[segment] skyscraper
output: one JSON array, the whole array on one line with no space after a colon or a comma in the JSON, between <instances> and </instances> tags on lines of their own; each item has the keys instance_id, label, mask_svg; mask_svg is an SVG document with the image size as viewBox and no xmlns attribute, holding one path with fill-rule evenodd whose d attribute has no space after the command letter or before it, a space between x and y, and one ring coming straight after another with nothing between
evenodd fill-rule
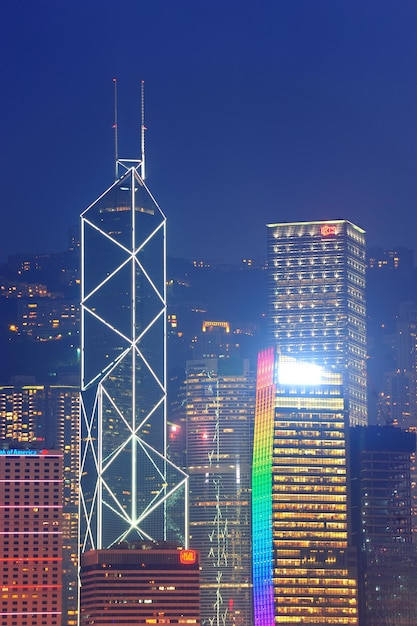
<instances>
[{"instance_id":1,"label":"skyscraper","mask_svg":"<svg viewBox=\"0 0 417 626\"><path fill-rule=\"evenodd\" d=\"M64 470L62 524L63 551L62 558L63 578L62 576L63 593L62 614L67 626L76 624L77 598L78 534L78 498L79 434L79 385L45 385L25 384L0 386L0 438L12 446L17 444L40 445L41 440L45 448L56 449L63 453Z\"/></svg>"},{"instance_id":2,"label":"skyscraper","mask_svg":"<svg viewBox=\"0 0 417 626\"><path fill-rule=\"evenodd\" d=\"M54 450L24 448L19 446L0 449L0 577L1 591L0 621L3 626L61 626L62 558L62 453Z\"/></svg>"},{"instance_id":3,"label":"skyscraper","mask_svg":"<svg viewBox=\"0 0 417 626\"><path fill-rule=\"evenodd\" d=\"M352 515L353 539L359 553L359 603L361 622L367 626L414 626L417 618L417 600L415 592L417 581L416 561L417 557L417 547L412 541L411 461L414 456L416 445L416 433L391 426L352 427L350 435L350 473L352 488Z\"/></svg>"},{"instance_id":4,"label":"skyscraper","mask_svg":"<svg viewBox=\"0 0 417 626\"><path fill-rule=\"evenodd\" d=\"M214 358L188 361L186 383L186 468L190 478L190 545L200 551L202 568L201 577L201 606L202 624L214 626L247 626L252 621L251 588L250 494L254 398L254 377L250 370L248 361L240 359Z\"/></svg>"},{"instance_id":5,"label":"skyscraper","mask_svg":"<svg viewBox=\"0 0 417 626\"><path fill-rule=\"evenodd\" d=\"M346 417L341 374L311 363L278 354L273 347L259 354L256 399L253 467L252 478L252 537L254 616L255 626L273 626L277 624L323 626L334 624L358 625L355 555L350 551L348 531L348 490L346 464Z\"/></svg>"},{"instance_id":6,"label":"skyscraper","mask_svg":"<svg viewBox=\"0 0 417 626\"><path fill-rule=\"evenodd\" d=\"M165 217L135 167L126 167L125 173L81 215L82 231L81 421L81 445L80 538L82 551L108 548L122 541L177 539L185 546L187 541L185 512L181 518L182 528L172 520L172 504L176 506L181 498L185 500L187 476L168 460L166 450L165 284L166 280Z\"/></svg>"},{"instance_id":7,"label":"skyscraper","mask_svg":"<svg viewBox=\"0 0 417 626\"><path fill-rule=\"evenodd\" d=\"M278 345L282 355L287 355L326 367L336 367L343 377L344 395L351 425L365 425L367 421L366 369L365 252L365 232L347 220L332 220L328 221L271 224L267 226L268 235L269 313L268 319L269 345Z\"/></svg>"}]
</instances>

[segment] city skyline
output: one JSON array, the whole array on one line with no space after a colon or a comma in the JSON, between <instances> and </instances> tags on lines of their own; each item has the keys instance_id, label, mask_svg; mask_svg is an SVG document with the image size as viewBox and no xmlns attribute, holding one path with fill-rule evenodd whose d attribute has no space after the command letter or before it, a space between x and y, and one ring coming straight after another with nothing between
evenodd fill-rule
<instances>
[{"instance_id":1,"label":"city skyline","mask_svg":"<svg viewBox=\"0 0 417 626\"><path fill-rule=\"evenodd\" d=\"M135 177L136 183L133 185L129 177L123 176L103 194L83 215L83 220L88 218L88 226L85 230L84 242L88 241L88 249L92 252L103 251L103 246L107 249L107 254L90 255L90 263L87 264L89 269L86 275L88 279L86 287L88 293L84 293L83 302L89 309L97 322L102 319L115 328L117 321L117 327L119 331L126 335L126 311L134 309L126 304L126 299L123 295L126 285L122 280L122 284L115 283L113 279L117 276L119 271L128 266L127 264L134 260L129 257L123 262L120 256L126 244L126 238L130 241L125 229L127 224L127 232L131 232L127 218L129 204L122 199L131 199L132 205L136 208L137 218L142 217L150 217L152 211L145 211L150 208L145 202L136 201L141 184L139 179ZM298 528L294 528L296 533L303 532L307 532L305 541L310 541L309 537L313 537L317 535L317 540L323 539L326 533L330 533L335 530L335 541L343 540L343 546L341 546L340 558L336 553L329 554L327 559L329 567L328 571L326 566L326 581L323 577L323 582L330 582L331 586L331 592L326 603L328 614L341 611L344 615L343 620L347 623L356 624L356 609L355 590L353 585L354 579L349 571L350 556L345 551L345 540L342 538L346 535L345 520L344 516L331 521L332 526L320 517L316 520L308 520L312 522L312 526L310 530L304 518L304 513L300 510L299 514L296 519L304 524ZM333 407L338 412L334 414L335 420L337 417L337 431L331 437L329 428L323 434L323 442L319 431L316 427L317 420L316 409L319 405L321 407L324 400L323 393L319 390L318 395L314 400L306 415L306 419L311 419L314 433L309 432L308 439L300 439L300 464L296 463L298 470L301 462L310 462L310 459L315 459L314 466L316 466L316 462L321 463L325 466L327 465L326 460L328 454L332 459L331 466L337 468L335 461L335 457L341 460L344 453L339 444L343 441L340 430L341 424L341 398L339 392L335 394L329 390L329 399L333 398L337 405ZM330 262L331 251L338 249L340 253L344 248L341 241L339 242L335 240L339 224L333 224L326 222L326 228L323 233L323 224L319 224L320 229L316 233L316 239L315 243L319 245L314 248L312 240L308 245L309 255L303 260L308 262L308 266L313 261L314 270L323 274L323 272L333 272ZM339 505L343 508L335 510L336 515L346 516L346 508L345 491L347 487L346 479L341 475L334 478L327 476L327 471L322 474L331 479L329 483L319 480L313 479L317 482L311 483L312 478L309 471L308 476L308 482L315 485L314 490L314 498L321 497L327 483L329 490L329 494L325 496L327 503L327 498L331 499L335 496L335 504ZM411 255L405 254L404 259L401 255L393 255L383 253L379 256L372 256L372 266L375 271L386 277L384 283L388 283L388 274L397 274L401 276L402 270L411 267ZM286 453L295 458L296 454L296 444L294 441L293 430L291 426L291 431L279 435L279 439L273 449L277 448L277 454L281 455ZM233 345L234 341L231 339L227 341L215 337L215 333L211 331L211 342L208 337L197 347L204 350L212 350L216 347L232 352L237 346ZM348 242L347 249L352 251L352 246L361 243L361 255L349 256L349 261L348 266L357 268L359 262L362 266L364 271L364 251L362 246L363 242L362 237L357 237L363 234L358 230L354 241ZM285 400L284 413L280 414L279 419L284 422L282 427L287 429L288 425L286 415L287 409L292 411L295 400L297 406L304 405L304 401L300 402L299 400L305 398L307 394L301 390L297 398L292 397L282 398ZM106 354L110 356L112 349L109 340L111 336L106 330L104 338L106 341L96 344L96 349L92 351L100 362L100 355L106 360ZM289 611L312 614L317 611L305 604L297 606L297 602L288 601L287 606L283 606L285 615L283 621L289 621L286 619ZM294 251L301 252L300 243L300 229L301 225L297 225L297 229L295 233L294 224L288 226L292 230L288 234L293 236L293 241L288 240L283 244L286 248L295 245ZM111 441L119 440L120 428L118 431L117 420L117 416L113 413L113 417L109 419L107 424L110 437L108 443L110 448ZM180 313L182 309L178 308L176 312L179 316L173 315L167 321L172 331L178 330L178 338L180 338L181 332L179 324L183 324ZM102 400L117 395L114 393L120 385L121 379L117 380L118 376L112 376L113 380L109 381L111 385L107 394L103 384L103 389ZM297 486L303 485L304 478L296 481L294 486L291 473L289 473L288 487L285 487L284 482L281 486L291 494L294 494L298 488ZM313 569L318 565L320 570L322 570L320 558L317 560L316 555L312 554L303 553L303 559L306 558L309 564L308 568ZM415 341L415 334L409 323L414 319L410 310L410 321L407 317L403 322L401 328L401 332L406 331L410 336L410 341L414 337ZM20 429L20 419L25 419L24 406L20 403L22 410L17 411L13 425ZM212 452L215 448L210 436L208 436L206 440L203 436L202 442L206 441L209 443L208 452L208 460L213 459ZM314 597L319 597L320 589L313 585L307 590L311 597L314 604ZM291 517L285 516L281 523L286 524L289 518L292 525L290 530L294 530L293 525L294 509L286 511ZM297 261L298 271L293 267L292 271L297 271L296 280L300 280L299 272L303 272L303 262L298 263L301 258ZM337 598L338 594L335 590L340 583L343 585L339 600L335 603L340 606L336 607L333 602L334 598ZM237 271L236 274L247 275L256 274L265 274L260 269L256 272L248 271ZM129 389L125 388L122 392L123 396L122 401L123 406L121 410L125 410L125 401L129 395ZM314 292L316 295L321 293L320 288L324 286L321 280L324 276L318 276L318 282L315 286L319 290ZM226 334L232 329L232 324L220 322ZM105 286L113 281L113 288L109 290L105 290L100 297L101 287ZM205 322L203 330L208 331L209 326L216 328L216 322ZM141 288L140 293L145 296L145 299L150 305L149 292ZM233 498L228 500L228 507L227 520L229 523L229 531L231 530L230 523L230 503ZM37 336L41 342L44 333L35 333L32 337L32 341L36 340ZM117 268L112 272L113 267L111 263L114 259L116 255L118 263ZM272 272L278 272L279 263L270 265ZM6 419L11 419L13 416L13 412L6 408ZM288 260L290 263L289 273L291 270L291 262L294 266L294 255L289 255ZM223 552L223 544L218 542L218 547L221 548L220 556L226 555L226 551ZM246 290L246 297L251 296L253 293L252 287ZM272 247L277 249L273 251L278 253L279 244L276 240ZM104 367L101 371L106 375L112 369ZM100 241L100 233L105 235L105 241L98 245ZM111 405L107 404L106 415L110 417L109 410ZM312 447L308 448L309 452L306 454L302 453L307 445ZM262 534L255 531L255 538L261 538ZM97 345L109 348L101 352ZM281 441L282 437L289 438L282 446ZM297 507L300 501L297 495L297 501L291 505ZM282 526L275 524L279 532L282 532ZM348 588L349 600L346 596L346 588L344 580ZM331 567L335 557L337 567ZM331 288L332 281L327 281L327 287ZM233 598L233 607L237 607L236 599ZM142 265L146 259L138 260L138 263ZM204 273L200 268L196 268L197 273ZM291 397L292 392L292 386L291 385L288 391ZM303 225L311 230L312 224ZM342 595L346 599L346 603L343 607L344 599L342 602ZM278 490L276 493L281 493L280 488L277 480ZM223 479L228 472L222 471ZM15 264L12 259L10 263L16 269ZM230 430L230 421L225 432ZM94 259L101 259L100 263L96 263ZM297 536L293 540L298 542L300 538ZM288 387L288 381L281 384ZM62 255L61 260L67 259L65 255ZM291 275L287 278L291 280L295 277ZM336 276L326 276L328 278L338 278ZM313 258L311 258L312 245L313 247ZM208 403L204 402L204 406L208 408ZM98 284L97 288L93 288L97 281ZM196 546L190 545L191 549L195 549ZM238 556L233 550L233 557ZM413 364L409 364L407 368L413 367ZM237 292L240 288L235 284ZM114 297L119 293L121 297ZM109 310L109 303L113 303ZM146 311L151 314L147 306ZM318 233L320 233L318 242L317 239ZM309 410L314 407L313 413ZM35 411L39 413L42 415L42 411ZM132 178L135 172L131 172ZM279 261L278 255L275 261ZM192 263L189 267L195 267ZM283 461L287 464L284 456ZM231 269L226 267L225 271ZM34 294L36 290L29 293ZM210 397L208 392L206 398ZM132 240L137 241L133 236ZM154 271L155 269L154 264L152 264ZM23 265L21 270L24 273ZM240 480L243 474L240 473ZM289 592L288 598L292 595ZM21 256L21 260L26 258ZM310 285L311 289L315 285ZM121 402L118 407L122 407ZM298 593L299 586L296 587ZM331 237L330 241L326 238ZM212 274L216 275L215 270ZM408 346L409 341L405 342ZM285 545L282 549L286 550ZM135 232L134 228L131 234ZM306 293L302 291L297 293ZM18 416L21 412L21 418ZM304 493L304 487L301 491ZM288 579L287 572L285 576ZM91 246L92 243L97 245ZM230 538L233 539L232 533ZM66 263L63 267L67 267ZM341 387L339 383L337 387ZM279 461L278 455L276 458ZM276 227L279 225L272 225ZM12 392L15 394L16 390ZM286 403L288 400L288 407ZM113 196L112 188L114 192Z\"/></svg>"},{"instance_id":2,"label":"city skyline","mask_svg":"<svg viewBox=\"0 0 417 626\"><path fill-rule=\"evenodd\" d=\"M21 8L6 0L0 14L0 53L4 59L3 144L0 178L3 225L0 344L3 348L0 413L4 493L2 543L4 626L20 612L26 624L48 611L50 625L101 624L119 620L222 626L283 623L372 625L364 615L374 602L399 616L398 602L381 602L383 589L401 590L404 562L410 611L417 615L414 594L417 506L414 432L406 445L391 446L389 428L416 428L417 370L417 272L411 251L417 254L416 170L417 160L417 5L411 0L260 0L192 0L110 3L44 1ZM348 424L361 424L369 440L355 442ZM75 568L78 559L80 597L75 611ZM375 435L365 426L371 413L378 428ZM350 466L361 456L357 476ZM402 541L414 550L396 550Z\"/></svg>"},{"instance_id":3,"label":"city skyline","mask_svg":"<svg viewBox=\"0 0 417 626\"><path fill-rule=\"evenodd\" d=\"M1 50L7 62L2 75L6 90L1 104L4 123L1 173L3 226L8 235L1 251L3 257L15 250L64 248L66 225L77 222L78 209L100 192L104 172L113 172L113 76L119 78L120 150L126 155L140 152L140 80L146 80L146 135L148 180L167 213L169 255L227 260L263 255L265 224L274 221L308 221L312 219L344 218L358 224L369 233L369 245L416 247L415 175L417 158L416 8L413 2L339 1L262 2L255 8L245 1L198 3L182 0L174 8L163 2L144 7L127 0L125 11L115 12L113 4L105 0L98 11L77 0L66 7L45 0L42 6L19 8L12 2L3 4ZM64 196L61 192L70 169L74 183Z\"/></svg>"}]
</instances>

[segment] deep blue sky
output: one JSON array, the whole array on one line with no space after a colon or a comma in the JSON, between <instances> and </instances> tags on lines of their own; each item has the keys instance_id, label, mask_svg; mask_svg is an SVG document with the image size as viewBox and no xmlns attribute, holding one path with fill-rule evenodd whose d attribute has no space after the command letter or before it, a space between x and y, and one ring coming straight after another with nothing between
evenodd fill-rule
<instances>
[{"instance_id":1,"label":"deep blue sky","mask_svg":"<svg viewBox=\"0 0 417 626\"><path fill-rule=\"evenodd\" d=\"M140 80L146 80L146 105L148 185L168 217L168 251L176 256L212 258L231 260L265 254L265 223L277 221L341 218L353 220L368 231L368 245L417 247L416 193L417 153L417 3L413 0L132 0L119 2L104 0L0 0L1 123L0 201L2 230L0 260L17 251L52 251L66 248L67 226L77 222L79 213L113 182L113 76L118 77L120 156L133 157L139 153Z\"/></svg>"}]
</instances>

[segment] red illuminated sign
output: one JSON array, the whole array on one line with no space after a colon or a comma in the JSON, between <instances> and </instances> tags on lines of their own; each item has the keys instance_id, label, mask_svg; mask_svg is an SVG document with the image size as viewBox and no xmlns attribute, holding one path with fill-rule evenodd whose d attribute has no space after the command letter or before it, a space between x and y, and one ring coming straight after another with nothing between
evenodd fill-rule
<instances>
[{"instance_id":1,"label":"red illuminated sign","mask_svg":"<svg viewBox=\"0 0 417 626\"><path fill-rule=\"evenodd\" d=\"M195 564L196 562L196 551L194 550L181 550L180 553L180 563L183 564Z\"/></svg>"},{"instance_id":2,"label":"red illuminated sign","mask_svg":"<svg viewBox=\"0 0 417 626\"><path fill-rule=\"evenodd\" d=\"M326 224L326 225L321 226L320 231L321 235L325 237L337 234L335 225L330 225Z\"/></svg>"}]
</instances>

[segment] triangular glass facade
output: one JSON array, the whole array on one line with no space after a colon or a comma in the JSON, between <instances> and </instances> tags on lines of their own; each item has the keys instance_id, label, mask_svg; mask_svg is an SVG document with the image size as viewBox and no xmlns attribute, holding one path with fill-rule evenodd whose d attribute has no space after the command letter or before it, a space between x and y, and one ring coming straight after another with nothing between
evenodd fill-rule
<instances>
[{"instance_id":1,"label":"triangular glass facade","mask_svg":"<svg viewBox=\"0 0 417 626\"><path fill-rule=\"evenodd\" d=\"M166 393L165 366L166 346L165 319L166 307L165 284L165 217L138 173L137 168L133 167L81 214L82 238L82 279L81 408L80 521L80 538L81 550L108 548L119 542L147 539L180 541L185 547L187 540L185 509L179 513L178 501L185 503L187 476L166 457Z\"/></svg>"}]
</instances>

